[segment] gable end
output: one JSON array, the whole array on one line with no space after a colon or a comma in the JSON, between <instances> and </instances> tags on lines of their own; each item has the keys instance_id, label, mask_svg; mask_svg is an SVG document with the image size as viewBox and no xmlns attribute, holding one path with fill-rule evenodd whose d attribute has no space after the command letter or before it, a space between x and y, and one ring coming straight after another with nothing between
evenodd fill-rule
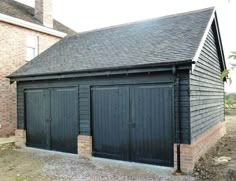
<instances>
[{"instance_id":1,"label":"gable end","mask_svg":"<svg viewBox=\"0 0 236 181\"><path fill-rule=\"evenodd\" d=\"M195 65L194 70L190 75L190 113L191 135L192 141L195 140L206 133L211 128L220 122L224 120L224 83L220 77L224 64L222 64L224 60L222 54L220 54L217 39L214 29L216 25L212 25L209 31Z\"/></svg>"},{"instance_id":2,"label":"gable end","mask_svg":"<svg viewBox=\"0 0 236 181\"><path fill-rule=\"evenodd\" d=\"M214 10L214 12L211 19L210 20L207 28L206 29L199 46L193 59L193 63L194 63L192 67L192 71L193 73L195 69L195 65L194 65L199 59L200 54L203 48L204 45L205 47L206 38L208 37L209 33L209 31L212 31L216 49L217 49L217 54L219 58L221 68L221 72L223 72L226 68L226 64L225 59L222 42L219 27L218 20L216 12ZM224 80L225 82L225 79Z\"/></svg>"},{"instance_id":3,"label":"gable end","mask_svg":"<svg viewBox=\"0 0 236 181\"><path fill-rule=\"evenodd\" d=\"M215 18L212 24L212 30L214 34L215 43L216 43L217 52L219 59L221 68L221 72L222 71L226 69L226 65L224 53L222 44L221 37L219 29L218 18L217 20L217 15L215 12Z\"/></svg>"}]
</instances>

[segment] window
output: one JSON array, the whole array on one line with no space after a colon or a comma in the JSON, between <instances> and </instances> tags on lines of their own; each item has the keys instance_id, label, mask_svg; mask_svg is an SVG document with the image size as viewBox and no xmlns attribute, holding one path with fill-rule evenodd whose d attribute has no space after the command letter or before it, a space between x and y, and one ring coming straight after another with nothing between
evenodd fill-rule
<instances>
[{"instance_id":1,"label":"window","mask_svg":"<svg viewBox=\"0 0 236 181\"><path fill-rule=\"evenodd\" d=\"M26 45L26 60L29 61L31 60L38 55L38 37L36 36L29 35L27 36Z\"/></svg>"}]
</instances>

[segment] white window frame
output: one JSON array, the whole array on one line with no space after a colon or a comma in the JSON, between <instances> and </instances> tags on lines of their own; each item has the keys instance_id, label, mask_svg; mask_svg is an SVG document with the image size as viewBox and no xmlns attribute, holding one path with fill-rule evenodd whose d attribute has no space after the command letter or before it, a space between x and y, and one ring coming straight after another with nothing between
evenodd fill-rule
<instances>
[{"instance_id":1,"label":"white window frame","mask_svg":"<svg viewBox=\"0 0 236 181\"><path fill-rule=\"evenodd\" d=\"M31 35L27 35L26 40L26 61L30 61L38 55L39 51L39 37L37 36ZM33 50L33 54L35 55L29 56L29 49Z\"/></svg>"}]
</instances>

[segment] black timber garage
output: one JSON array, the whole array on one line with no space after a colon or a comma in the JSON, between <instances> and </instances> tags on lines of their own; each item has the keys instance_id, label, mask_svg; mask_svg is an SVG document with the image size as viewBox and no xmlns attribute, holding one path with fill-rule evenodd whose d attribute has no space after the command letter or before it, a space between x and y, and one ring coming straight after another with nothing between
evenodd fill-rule
<instances>
[{"instance_id":1,"label":"black timber garage","mask_svg":"<svg viewBox=\"0 0 236 181\"><path fill-rule=\"evenodd\" d=\"M26 131L26 145L32 147L72 153L77 153L77 139L78 133L85 135L93 135L93 156L161 165L169 166L173 166L173 147L175 130L174 129L174 87L175 79L170 68L169 72L163 73L153 72L152 75L148 74L145 69L140 70L144 72L127 75L119 75L101 76L97 77L93 80L89 78L78 78L71 80L52 80L48 82L43 80L31 82L32 81L25 81L18 85L18 99L24 99L24 108L20 107L24 121L18 123L18 128L23 127ZM181 70L183 77L181 88L186 86L185 70ZM183 69L189 66L182 65Z\"/></svg>"},{"instance_id":2,"label":"black timber garage","mask_svg":"<svg viewBox=\"0 0 236 181\"><path fill-rule=\"evenodd\" d=\"M30 146L53 150L76 153L78 148L78 155L90 155L107 158L175 167L187 171L192 170L195 161L191 152L185 157L180 157L182 150L197 149L196 142L200 144L200 140L211 141L205 136L203 140L202 137L215 127L223 130L224 112L223 103L224 87L223 82L220 78L220 73L226 68L215 9L211 8L185 13L104 29L83 33L65 38L10 75L11 82L17 82L17 131L26 131L26 144ZM199 149L197 158L203 154ZM222 133L218 131L211 135Z\"/></svg>"}]
</instances>

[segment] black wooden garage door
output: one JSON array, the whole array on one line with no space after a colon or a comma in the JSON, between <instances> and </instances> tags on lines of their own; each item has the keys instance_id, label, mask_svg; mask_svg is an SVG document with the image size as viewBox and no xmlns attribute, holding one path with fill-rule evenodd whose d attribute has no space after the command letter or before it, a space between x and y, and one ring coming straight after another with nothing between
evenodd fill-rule
<instances>
[{"instance_id":1,"label":"black wooden garage door","mask_svg":"<svg viewBox=\"0 0 236 181\"><path fill-rule=\"evenodd\" d=\"M129 91L128 87L102 87L98 88L93 88L92 101L93 107L92 105L93 129L93 155L98 156L116 159L128 160L129 156L129 147L128 140L129 128L127 125L129 122L129 98L128 100Z\"/></svg>"},{"instance_id":2,"label":"black wooden garage door","mask_svg":"<svg viewBox=\"0 0 236 181\"><path fill-rule=\"evenodd\" d=\"M173 103L172 97L173 93L172 86L166 85L135 85L137 86L94 87L92 90L92 108L93 130L93 155L102 157L133 161L138 162L155 164L167 166L173 166L173 136L172 117Z\"/></svg>"},{"instance_id":3,"label":"black wooden garage door","mask_svg":"<svg viewBox=\"0 0 236 181\"><path fill-rule=\"evenodd\" d=\"M25 91L26 120L27 144L29 146L60 151L73 153L77 153L77 146L78 124L78 101L77 88L71 87L73 88L61 88L43 89L39 89L29 90Z\"/></svg>"}]
</instances>

